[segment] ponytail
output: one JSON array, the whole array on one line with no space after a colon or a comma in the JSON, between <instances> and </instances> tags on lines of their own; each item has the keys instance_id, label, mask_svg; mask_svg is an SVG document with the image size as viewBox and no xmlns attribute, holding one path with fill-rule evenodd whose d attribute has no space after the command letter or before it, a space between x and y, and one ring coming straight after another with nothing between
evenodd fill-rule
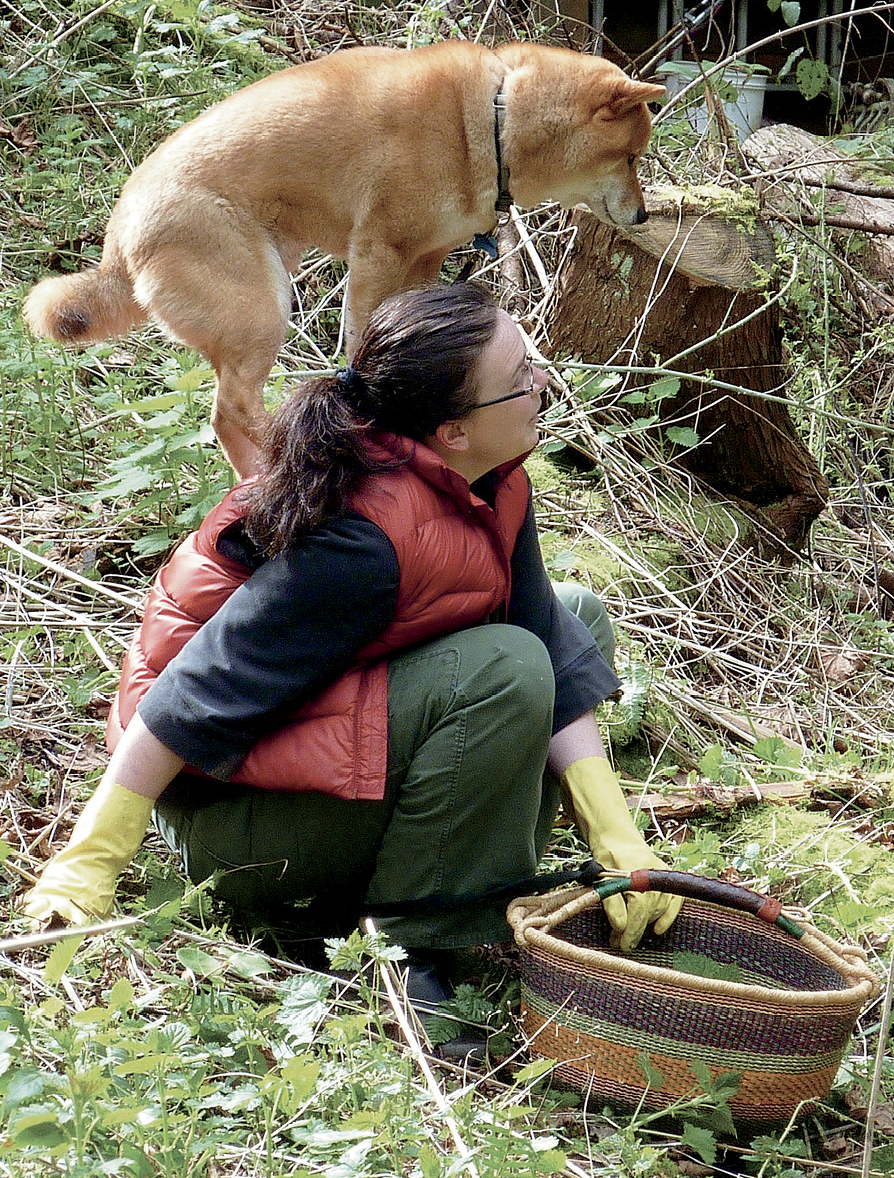
<instances>
[{"instance_id":1,"label":"ponytail","mask_svg":"<svg viewBox=\"0 0 894 1178\"><path fill-rule=\"evenodd\" d=\"M349 402L343 383L337 376L314 379L284 401L270 422L262 449L264 458L260 479L245 491L248 506L246 529L253 542L270 556L290 547L323 522L343 514L364 477L381 466L368 454L367 442L369 427Z\"/></svg>"},{"instance_id":2,"label":"ponytail","mask_svg":"<svg viewBox=\"0 0 894 1178\"><path fill-rule=\"evenodd\" d=\"M385 431L417 441L426 441L443 422L462 419L476 407L477 368L481 353L496 332L497 308L488 291L472 283L426 287L390 297L374 312L355 353L352 366L340 367L334 375L313 379L284 400L271 421L262 449L263 463L260 478L244 491L248 505L245 525L252 540L270 556L292 546L324 522L344 514L365 476L402 466L401 458L378 461L370 455L370 430Z\"/></svg>"}]
</instances>

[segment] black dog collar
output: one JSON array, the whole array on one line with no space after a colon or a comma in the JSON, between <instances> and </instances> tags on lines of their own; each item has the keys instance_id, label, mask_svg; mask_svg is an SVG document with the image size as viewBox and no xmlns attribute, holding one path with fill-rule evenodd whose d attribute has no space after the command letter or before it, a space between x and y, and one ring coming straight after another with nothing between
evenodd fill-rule
<instances>
[{"instance_id":1,"label":"black dog collar","mask_svg":"<svg viewBox=\"0 0 894 1178\"><path fill-rule=\"evenodd\" d=\"M494 135L498 180L498 195L495 205L496 212L507 213L513 201L509 189L509 169L504 163L502 157L502 132L506 106L506 98L501 84L493 100L494 114Z\"/></svg>"}]
</instances>

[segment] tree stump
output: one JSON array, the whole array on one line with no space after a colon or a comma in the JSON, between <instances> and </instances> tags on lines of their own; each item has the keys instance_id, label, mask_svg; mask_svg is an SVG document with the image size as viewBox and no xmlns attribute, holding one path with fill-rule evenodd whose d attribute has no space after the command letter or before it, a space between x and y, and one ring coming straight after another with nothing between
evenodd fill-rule
<instances>
[{"instance_id":1,"label":"tree stump","mask_svg":"<svg viewBox=\"0 0 894 1178\"><path fill-rule=\"evenodd\" d=\"M764 295L748 289L730 290L712 281L710 253L698 250L688 259L680 253L672 269L627 237L581 209L573 211L577 240L560 279L560 294L549 330L553 357L570 356L591 363L652 364L656 355L667 361L691 346L708 341L671 366L678 371L713 374L719 380L782 397L785 375L777 305L766 307ZM828 483L800 439L785 404L748 393L736 394L684 380L678 393L659 402L661 420L688 418L703 443L679 455L681 465L720 493L740 500L789 549L799 550L827 501ZM730 285L753 286L754 269L743 266L738 251L733 249L734 271L742 277ZM661 229L645 242L650 250L661 253ZM753 313L755 317L714 339L720 329ZM683 275L681 264L699 277Z\"/></svg>"}]
</instances>

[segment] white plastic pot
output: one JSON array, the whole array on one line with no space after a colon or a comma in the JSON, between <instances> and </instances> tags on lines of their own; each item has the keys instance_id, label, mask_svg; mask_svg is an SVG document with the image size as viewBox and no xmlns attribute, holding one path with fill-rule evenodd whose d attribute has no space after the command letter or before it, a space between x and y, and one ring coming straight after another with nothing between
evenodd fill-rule
<instances>
[{"instance_id":1,"label":"white plastic pot","mask_svg":"<svg viewBox=\"0 0 894 1178\"><path fill-rule=\"evenodd\" d=\"M756 71L753 67L732 65L711 75L708 81L721 96L723 111L741 143L761 125L767 75ZM656 72L672 98L693 80L701 78L703 71L696 62L671 62L659 67ZM686 115L695 130L702 134L708 126L709 116L703 93L700 88L693 91L684 104ZM710 68L710 63L703 63L705 72Z\"/></svg>"}]
</instances>

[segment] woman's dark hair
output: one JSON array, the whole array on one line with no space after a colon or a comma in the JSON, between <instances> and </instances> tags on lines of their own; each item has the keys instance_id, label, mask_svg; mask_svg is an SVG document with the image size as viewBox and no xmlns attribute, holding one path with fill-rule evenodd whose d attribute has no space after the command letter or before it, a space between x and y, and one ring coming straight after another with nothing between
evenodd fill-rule
<instances>
[{"instance_id":1,"label":"woman's dark hair","mask_svg":"<svg viewBox=\"0 0 894 1178\"><path fill-rule=\"evenodd\" d=\"M389 297L374 313L360 341L350 367L306 383L284 401L274 415L264 441L262 476L246 492L248 503L246 527L253 541L271 555L288 547L323 522L341 515L365 476L377 470L393 468L396 460L377 461L369 451L370 430L386 431L420 441L434 433L440 424L466 416L476 405L475 371L482 350L495 335L498 309L486 289L470 282L419 289Z\"/></svg>"}]
</instances>

